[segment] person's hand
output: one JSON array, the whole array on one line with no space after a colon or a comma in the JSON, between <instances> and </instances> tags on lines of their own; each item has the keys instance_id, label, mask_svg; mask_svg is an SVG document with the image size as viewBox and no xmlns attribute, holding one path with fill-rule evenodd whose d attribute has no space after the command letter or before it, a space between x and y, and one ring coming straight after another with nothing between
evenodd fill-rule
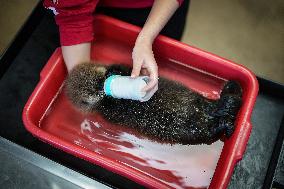
<instances>
[{"instance_id":1,"label":"person's hand","mask_svg":"<svg viewBox=\"0 0 284 189\"><path fill-rule=\"evenodd\" d=\"M171 16L172 16L179 6L178 1L174 0L155 0L149 15L142 29L139 34L137 39L132 53L133 63L132 77L136 77L140 75L140 72L145 73L150 76L150 81L143 91L149 91L158 85L158 69L152 50L152 45L154 40L165 25L169 20Z\"/></svg>"},{"instance_id":2,"label":"person's hand","mask_svg":"<svg viewBox=\"0 0 284 189\"><path fill-rule=\"evenodd\" d=\"M137 77L141 74L143 75L147 75L151 78L147 86L142 89L144 91L149 91L151 90L158 85L158 67L156 62L154 56L152 49L152 44L151 42L147 42L144 40L140 40L138 36L132 53L133 65L133 67L131 75L131 77Z\"/></svg>"}]
</instances>

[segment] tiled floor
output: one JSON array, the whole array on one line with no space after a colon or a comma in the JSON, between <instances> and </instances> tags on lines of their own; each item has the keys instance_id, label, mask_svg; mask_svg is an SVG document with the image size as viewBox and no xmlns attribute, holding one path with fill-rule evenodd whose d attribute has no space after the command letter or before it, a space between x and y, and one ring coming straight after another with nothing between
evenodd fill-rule
<instances>
[{"instance_id":1,"label":"tiled floor","mask_svg":"<svg viewBox=\"0 0 284 189\"><path fill-rule=\"evenodd\" d=\"M191 4L183 39L184 42L197 47L242 64L254 71L258 75L284 84L284 10L284 0L278 0L271 1L261 0L217 0L213 1L203 0L191 0ZM2 26L0 30L0 52L7 46L19 28L38 0L10 0L8 1L0 1L0 26Z\"/></svg>"}]
</instances>

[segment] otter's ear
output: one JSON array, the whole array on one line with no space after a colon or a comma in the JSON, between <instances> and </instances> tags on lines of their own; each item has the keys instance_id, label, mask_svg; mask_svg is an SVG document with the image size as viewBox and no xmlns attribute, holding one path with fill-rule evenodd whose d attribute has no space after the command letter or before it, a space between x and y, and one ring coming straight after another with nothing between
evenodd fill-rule
<instances>
[{"instance_id":1,"label":"otter's ear","mask_svg":"<svg viewBox=\"0 0 284 189\"><path fill-rule=\"evenodd\" d=\"M95 71L99 76L103 76L104 77L107 71L107 69L103 66L97 66L95 67Z\"/></svg>"},{"instance_id":2,"label":"otter's ear","mask_svg":"<svg viewBox=\"0 0 284 189\"><path fill-rule=\"evenodd\" d=\"M97 76L100 77L105 77L107 70L104 66L98 65L94 65L96 66L93 66L89 69L92 69Z\"/></svg>"}]
</instances>

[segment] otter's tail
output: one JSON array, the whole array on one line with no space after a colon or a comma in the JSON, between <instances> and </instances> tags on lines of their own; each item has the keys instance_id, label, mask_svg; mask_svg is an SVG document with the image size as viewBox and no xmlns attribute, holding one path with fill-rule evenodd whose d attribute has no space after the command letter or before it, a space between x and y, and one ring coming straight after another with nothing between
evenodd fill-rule
<instances>
[{"instance_id":1,"label":"otter's tail","mask_svg":"<svg viewBox=\"0 0 284 189\"><path fill-rule=\"evenodd\" d=\"M213 116L219 118L218 127L214 128L216 133L224 131L227 137L231 136L234 130L234 122L236 118L238 112L241 106L242 100L242 91L241 87L237 82L233 81L228 81L225 85L222 91L220 98L218 102L217 108Z\"/></svg>"}]
</instances>

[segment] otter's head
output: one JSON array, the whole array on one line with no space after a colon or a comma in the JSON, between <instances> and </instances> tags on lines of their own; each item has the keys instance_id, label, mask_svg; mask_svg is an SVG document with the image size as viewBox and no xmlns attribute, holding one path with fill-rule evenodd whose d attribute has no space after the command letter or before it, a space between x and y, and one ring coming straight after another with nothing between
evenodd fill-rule
<instances>
[{"instance_id":1,"label":"otter's head","mask_svg":"<svg viewBox=\"0 0 284 189\"><path fill-rule=\"evenodd\" d=\"M107 70L104 66L91 63L84 63L78 65L73 68L69 74L65 84L65 90L67 95L73 104L80 108L81 110L89 112L93 110L100 102L103 99L104 95L103 87L105 79L106 79L105 75Z\"/></svg>"}]
</instances>

